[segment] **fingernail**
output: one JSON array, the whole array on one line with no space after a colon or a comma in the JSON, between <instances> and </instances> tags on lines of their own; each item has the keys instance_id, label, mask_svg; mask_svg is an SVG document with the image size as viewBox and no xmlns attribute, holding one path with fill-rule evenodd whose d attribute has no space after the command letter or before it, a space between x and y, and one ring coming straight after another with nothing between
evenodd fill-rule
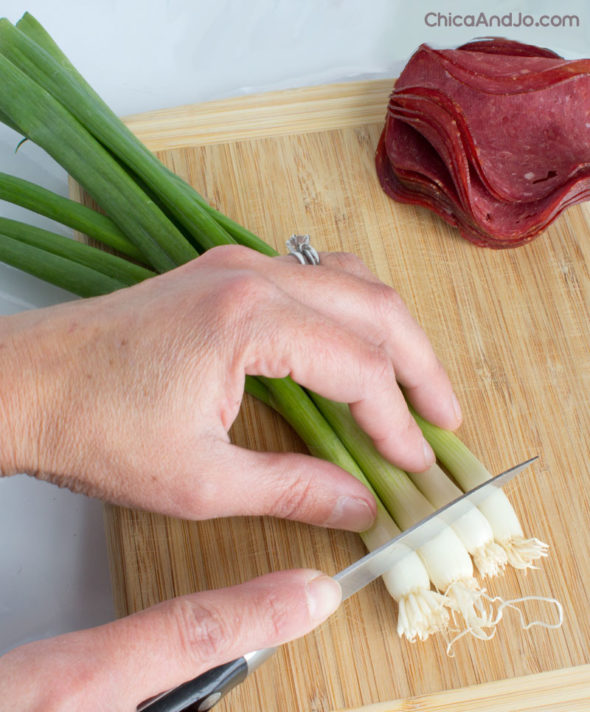
<instances>
[{"instance_id":1,"label":"fingernail","mask_svg":"<svg viewBox=\"0 0 590 712\"><path fill-rule=\"evenodd\" d=\"M461 422L462 418L462 414L460 405L458 400L455 394L453 394L452 399L452 408L455 415L456 421L457 423Z\"/></svg>"},{"instance_id":2,"label":"fingernail","mask_svg":"<svg viewBox=\"0 0 590 712\"><path fill-rule=\"evenodd\" d=\"M363 531L369 528L373 522L375 515L367 501L363 499L349 496L341 496L336 502L335 506L329 518L324 524L329 527L342 528L354 531Z\"/></svg>"},{"instance_id":3,"label":"fingernail","mask_svg":"<svg viewBox=\"0 0 590 712\"><path fill-rule=\"evenodd\" d=\"M426 465L430 465L434 462L435 458L435 454L427 440L423 437L423 447L424 457Z\"/></svg>"},{"instance_id":4,"label":"fingernail","mask_svg":"<svg viewBox=\"0 0 590 712\"><path fill-rule=\"evenodd\" d=\"M323 574L322 574L308 581L306 588L308 607L311 619L315 622L320 622L324 620L336 610L340 604L342 595L341 588L337 581Z\"/></svg>"}]
</instances>

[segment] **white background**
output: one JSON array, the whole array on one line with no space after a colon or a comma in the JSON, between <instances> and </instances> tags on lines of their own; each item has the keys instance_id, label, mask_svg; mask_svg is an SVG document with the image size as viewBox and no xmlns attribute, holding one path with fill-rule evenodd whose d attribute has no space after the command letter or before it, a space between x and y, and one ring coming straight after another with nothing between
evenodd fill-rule
<instances>
[{"instance_id":1,"label":"white background","mask_svg":"<svg viewBox=\"0 0 590 712\"><path fill-rule=\"evenodd\" d=\"M0 0L0 14L15 23L26 9L42 23L82 73L117 113L122 115L252 92L369 77L394 77L420 42L451 47L477 36L496 34L547 46L568 57L590 56L590 6L583 0L564 2L491 2L368 0L153 0ZM113 614L100 503L22 476L0 481L0 654L22 642L110 620ZM27 178L64 195L68 194L65 173L38 149L27 143L15 154L18 135L0 125L0 170ZM515 23L519 12L533 14L578 14L579 28L505 28L427 27L424 18L428 11L459 15L482 12L513 15ZM72 296L0 264L0 315L51 304ZM68 235L68 230L0 201L0 215L25 220Z\"/></svg>"}]
</instances>

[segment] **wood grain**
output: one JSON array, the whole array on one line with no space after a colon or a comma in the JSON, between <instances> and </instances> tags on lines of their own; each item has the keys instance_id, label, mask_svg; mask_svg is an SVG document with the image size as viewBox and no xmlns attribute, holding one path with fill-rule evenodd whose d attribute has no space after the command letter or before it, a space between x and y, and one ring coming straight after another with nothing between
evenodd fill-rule
<instances>
[{"instance_id":1,"label":"wood grain","mask_svg":"<svg viewBox=\"0 0 590 712\"><path fill-rule=\"evenodd\" d=\"M384 113L383 97L387 97L393 85L393 80L365 81L316 86L245 96L237 100L235 98L150 112L126 117L125 122L151 150L168 150L179 147L219 143L228 140L235 141L247 138L294 134L346 126L357 126L380 120Z\"/></svg>"},{"instance_id":2,"label":"wood grain","mask_svg":"<svg viewBox=\"0 0 590 712\"><path fill-rule=\"evenodd\" d=\"M509 597L533 594L557 597L564 605L565 623L558 632L535 628L522 633L517 617L508 613L491 642L462 638L451 658L441 637L414 646L396 639L396 610L379 581L349 601L315 633L284 647L219 709L328 712L399 699L370 710L474 709L515 710L574 710L575 694L589 699L590 627L587 598L590 582L590 510L589 485L590 379L589 298L590 214L585 206L568 209L537 241L515 250L495 251L474 247L427 210L392 202L381 192L372 161L392 83L356 83L219 102L131 118L130 124L168 166L192 183L210 202L281 250L291 232L310 233L318 250L347 250L358 254L380 278L397 289L427 333L450 374L466 415L459 435L496 472L537 453L541 461L508 491L526 530L551 544L551 556L527 576L513 572L488 584L488 591ZM357 536L268 519L243 518L193 523L108 506L105 513L117 608L121 616L178 594L235 583L272 570L295 566L317 567L331 574L365 553ZM247 398L231 433L234 441L248 447L276 450L303 449L293 432L263 406ZM541 673L554 693L550 707L544 681L530 688L529 702L519 706L520 679ZM485 706L486 690L498 690L503 706ZM549 617L552 611L529 606L526 615ZM575 676L554 672L576 667ZM467 688L453 696L443 691Z\"/></svg>"},{"instance_id":3,"label":"wood grain","mask_svg":"<svg viewBox=\"0 0 590 712\"><path fill-rule=\"evenodd\" d=\"M589 687L590 671L589 664L577 667L569 668L500 681L391 702L380 703L355 709L341 710L340 712L470 712L476 709L480 712L587 712L590 701Z\"/></svg>"}]
</instances>

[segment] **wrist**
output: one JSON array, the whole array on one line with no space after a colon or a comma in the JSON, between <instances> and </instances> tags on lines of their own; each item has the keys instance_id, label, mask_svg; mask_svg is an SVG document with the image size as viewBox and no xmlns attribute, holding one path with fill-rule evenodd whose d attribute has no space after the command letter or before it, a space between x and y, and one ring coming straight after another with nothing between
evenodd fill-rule
<instances>
[{"instance_id":1,"label":"wrist","mask_svg":"<svg viewBox=\"0 0 590 712\"><path fill-rule=\"evenodd\" d=\"M50 310L42 309L0 318L0 473L5 476L22 472L37 474L44 469L43 455L47 453L50 438L49 433L54 429L57 406L60 401L58 394L62 384L59 374L60 357L57 340L52 337Z\"/></svg>"}]
</instances>

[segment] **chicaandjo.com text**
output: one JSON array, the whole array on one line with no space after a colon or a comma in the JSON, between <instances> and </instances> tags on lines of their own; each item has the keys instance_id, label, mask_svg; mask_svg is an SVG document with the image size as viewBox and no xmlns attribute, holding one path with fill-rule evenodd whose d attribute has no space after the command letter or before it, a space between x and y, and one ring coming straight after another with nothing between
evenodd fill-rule
<instances>
[{"instance_id":1,"label":"chicaandjo.com text","mask_svg":"<svg viewBox=\"0 0 590 712\"><path fill-rule=\"evenodd\" d=\"M536 16L519 12L508 12L501 15L484 13L456 14L449 12L442 12L430 11L424 17L424 22L429 27L454 27L497 28L542 27L580 27L580 16L569 14L542 15Z\"/></svg>"}]
</instances>

